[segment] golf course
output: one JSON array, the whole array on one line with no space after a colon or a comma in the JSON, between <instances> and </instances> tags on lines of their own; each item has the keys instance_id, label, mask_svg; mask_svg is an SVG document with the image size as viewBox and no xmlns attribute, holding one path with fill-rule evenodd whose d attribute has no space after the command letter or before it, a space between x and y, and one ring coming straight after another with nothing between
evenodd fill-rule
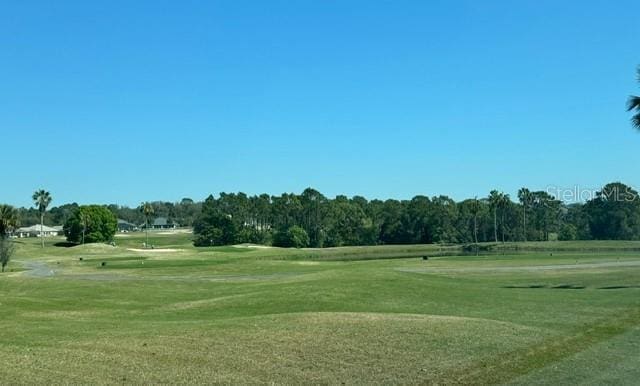
<instances>
[{"instance_id":1,"label":"golf course","mask_svg":"<svg viewBox=\"0 0 640 386\"><path fill-rule=\"evenodd\" d=\"M489 253L464 253L459 247L436 245L369 246L314 249L279 248L248 245L194 248L190 232L151 232L149 239L154 248L143 249L144 233L116 234L114 245L96 243L69 247L62 237L47 238L43 249L38 238L17 239L15 255L0 280L1 347L0 381L5 384L153 384L157 383L400 384L414 383L465 384L547 384L594 383L633 384L640 375L640 242L614 241L535 242L495 244Z\"/></svg>"}]
</instances>

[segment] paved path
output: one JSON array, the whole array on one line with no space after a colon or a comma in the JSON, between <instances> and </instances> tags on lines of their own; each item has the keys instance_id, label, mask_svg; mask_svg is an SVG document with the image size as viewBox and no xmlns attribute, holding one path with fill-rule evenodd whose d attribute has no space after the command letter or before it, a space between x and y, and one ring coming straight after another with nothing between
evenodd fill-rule
<instances>
[{"instance_id":1,"label":"paved path","mask_svg":"<svg viewBox=\"0 0 640 386\"><path fill-rule=\"evenodd\" d=\"M57 273L52 269L45 263L38 261L15 261L21 263L26 270L23 274L30 277L51 277Z\"/></svg>"}]
</instances>

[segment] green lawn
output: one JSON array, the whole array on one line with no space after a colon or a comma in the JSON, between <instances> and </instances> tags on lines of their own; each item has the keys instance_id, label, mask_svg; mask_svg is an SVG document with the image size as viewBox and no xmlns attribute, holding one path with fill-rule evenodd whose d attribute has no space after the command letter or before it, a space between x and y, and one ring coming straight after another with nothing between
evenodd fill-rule
<instances>
[{"instance_id":1,"label":"green lawn","mask_svg":"<svg viewBox=\"0 0 640 386\"><path fill-rule=\"evenodd\" d=\"M150 234L153 251L140 250L145 234L118 235L115 246L89 245L66 248L53 245L62 240L49 240L43 251L35 239L22 239L8 272L0 276L0 312L3 330L0 341L0 383L307 383L388 383L635 384L640 374L640 242L521 243L495 247L499 254L475 256L444 256L458 248L433 245L331 248L326 250L241 247L192 248L189 234Z\"/></svg>"}]
</instances>

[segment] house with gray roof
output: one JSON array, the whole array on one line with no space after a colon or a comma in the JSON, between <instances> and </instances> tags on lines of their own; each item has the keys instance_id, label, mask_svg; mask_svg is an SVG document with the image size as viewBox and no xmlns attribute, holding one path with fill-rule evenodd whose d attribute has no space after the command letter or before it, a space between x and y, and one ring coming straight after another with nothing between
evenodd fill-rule
<instances>
[{"instance_id":1,"label":"house with gray roof","mask_svg":"<svg viewBox=\"0 0 640 386\"><path fill-rule=\"evenodd\" d=\"M177 227L177 224L171 220L165 217L157 217L149 226L153 229L173 229Z\"/></svg>"},{"instance_id":2,"label":"house with gray roof","mask_svg":"<svg viewBox=\"0 0 640 386\"><path fill-rule=\"evenodd\" d=\"M117 219L117 227L119 232L123 233L127 232L131 232L139 230L138 226L134 224L130 223L125 220L121 219Z\"/></svg>"},{"instance_id":3,"label":"house with gray roof","mask_svg":"<svg viewBox=\"0 0 640 386\"><path fill-rule=\"evenodd\" d=\"M62 226L49 227L49 226L37 224L27 227L21 227L17 229L13 232L13 236L21 238L26 237L49 237L63 235Z\"/></svg>"}]
</instances>

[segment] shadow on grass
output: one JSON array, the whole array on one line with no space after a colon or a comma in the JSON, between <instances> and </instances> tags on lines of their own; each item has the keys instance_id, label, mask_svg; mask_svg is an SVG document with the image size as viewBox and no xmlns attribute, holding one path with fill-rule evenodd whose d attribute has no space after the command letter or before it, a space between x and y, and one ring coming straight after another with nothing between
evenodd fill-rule
<instances>
[{"instance_id":1,"label":"shadow on grass","mask_svg":"<svg viewBox=\"0 0 640 386\"><path fill-rule=\"evenodd\" d=\"M76 246L81 244L79 244L71 242L64 241L60 241L53 244L56 247L61 247L68 248Z\"/></svg>"},{"instance_id":2,"label":"shadow on grass","mask_svg":"<svg viewBox=\"0 0 640 386\"><path fill-rule=\"evenodd\" d=\"M544 288L551 289L574 289L572 290L581 289L585 289L587 286L568 284L562 284L551 286L539 284L532 284L530 285L509 285L503 286L500 288L511 289L540 289ZM609 286L605 286L596 288L596 289L601 290L630 289L640 288L640 285L613 285Z\"/></svg>"},{"instance_id":3,"label":"shadow on grass","mask_svg":"<svg viewBox=\"0 0 640 386\"><path fill-rule=\"evenodd\" d=\"M585 286L569 284L561 284L556 286L550 287L553 289L583 289L587 288Z\"/></svg>"},{"instance_id":4,"label":"shadow on grass","mask_svg":"<svg viewBox=\"0 0 640 386\"><path fill-rule=\"evenodd\" d=\"M549 286L541 284L532 284L530 285L510 285L504 286L501 288L514 289L541 289L545 288L552 289L585 289L585 286L569 284L561 284L553 286Z\"/></svg>"},{"instance_id":5,"label":"shadow on grass","mask_svg":"<svg viewBox=\"0 0 640 386\"><path fill-rule=\"evenodd\" d=\"M532 289L547 288L547 286L545 285L538 284L535 284L531 285L512 285L504 286L501 288L514 289Z\"/></svg>"},{"instance_id":6,"label":"shadow on grass","mask_svg":"<svg viewBox=\"0 0 640 386\"><path fill-rule=\"evenodd\" d=\"M610 286L600 287L596 289L603 290L624 289L639 288L640 288L640 285L618 285L614 286Z\"/></svg>"}]
</instances>

